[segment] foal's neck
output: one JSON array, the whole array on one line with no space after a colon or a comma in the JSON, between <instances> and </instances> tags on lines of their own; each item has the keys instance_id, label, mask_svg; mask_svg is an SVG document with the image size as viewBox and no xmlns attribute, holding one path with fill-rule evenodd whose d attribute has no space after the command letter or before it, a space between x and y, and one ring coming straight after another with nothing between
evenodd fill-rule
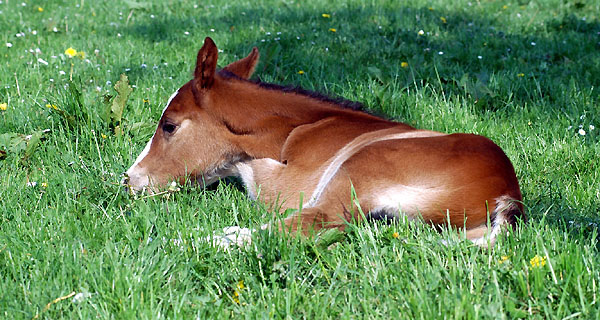
<instances>
[{"instance_id":1,"label":"foal's neck","mask_svg":"<svg viewBox=\"0 0 600 320\"><path fill-rule=\"evenodd\" d=\"M386 120L358 111L344 108L330 99L325 99L275 86L271 87L265 87L248 81L238 80L231 80L222 82L214 88L215 100L219 112L231 131L244 134L237 135L236 141L251 158L270 158L279 159L281 150L291 131L300 126L316 122L323 119L334 117L340 119L358 119L362 122L387 122Z\"/></svg>"}]
</instances>

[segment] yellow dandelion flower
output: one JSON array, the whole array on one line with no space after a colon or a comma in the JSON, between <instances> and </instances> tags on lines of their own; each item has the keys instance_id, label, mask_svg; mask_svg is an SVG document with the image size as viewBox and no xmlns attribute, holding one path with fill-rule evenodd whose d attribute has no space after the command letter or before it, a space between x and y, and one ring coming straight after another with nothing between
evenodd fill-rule
<instances>
[{"instance_id":1,"label":"yellow dandelion flower","mask_svg":"<svg viewBox=\"0 0 600 320\"><path fill-rule=\"evenodd\" d=\"M502 264L508 260L509 258L508 256L504 255L497 261L501 264Z\"/></svg>"},{"instance_id":2,"label":"yellow dandelion flower","mask_svg":"<svg viewBox=\"0 0 600 320\"><path fill-rule=\"evenodd\" d=\"M332 28L329 29L330 32L335 32L333 33L337 32L337 29L333 28Z\"/></svg>"},{"instance_id":3,"label":"yellow dandelion flower","mask_svg":"<svg viewBox=\"0 0 600 320\"><path fill-rule=\"evenodd\" d=\"M444 17L440 17L440 21L441 19L442 23L446 24L444 23L447 23L447 19Z\"/></svg>"},{"instance_id":4,"label":"yellow dandelion flower","mask_svg":"<svg viewBox=\"0 0 600 320\"><path fill-rule=\"evenodd\" d=\"M323 18L329 18L332 16L330 14L324 13L322 15Z\"/></svg>"},{"instance_id":5,"label":"yellow dandelion flower","mask_svg":"<svg viewBox=\"0 0 600 320\"><path fill-rule=\"evenodd\" d=\"M48 184L46 182L42 182L41 185L43 188L47 188Z\"/></svg>"},{"instance_id":6,"label":"yellow dandelion flower","mask_svg":"<svg viewBox=\"0 0 600 320\"><path fill-rule=\"evenodd\" d=\"M435 9L433 7L429 7L428 9L429 11L433 11Z\"/></svg>"},{"instance_id":7,"label":"yellow dandelion flower","mask_svg":"<svg viewBox=\"0 0 600 320\"><path fill-rule=\"evenodd\" d=\"M66 49L64 53L69 57L71 58L77 55L77 51L71 47L67 48L69 49Z\"/></svg>"},{"instance_id":8,"label":"yellow dandelion flower","mask_svg":"<svg viewBox=\"0 0 600 320\"><path fill-rule=\"evenodd\" d=\"M39 5L37 9L39 12L43 12L45 10L41 7Z\"/></svg>"},{"instance_id":9,"label":"yellow dandelion flower","mask_svg":"<svg viewBox=\"0 0 600 320\"><path fill-rule=\"evenodd\" d=\"M233 295L234 295L233 299L235 303L240 304L239 297L241 289L242 291L245 287L244 282L245 281L241 280L237 283L236 289L234 291Z\"/></svg>"},{"instance_id":10,"label":"yellow dandelion flower","mask_svg":"<svg viewBox=\"0 0 600 320\"><path fill-rule=\"evenodd\" d=\"M399 233L398 232L394 232L392 236L394 238L398 238L399 237Z\"/></svg>"},{"instance_id":11,"label":"yellow dandelion flower","mask_svg":"<svg viewBox=\"0 0 600 320\"><path fill-rule=\"evenodd\" d=\"M8 104L6 103L0 103L0 111L6 111L8 107Z\"/></svg>"},{"instance_id":12,"label":"yellow dandelion flower","mask_svg":"<svg viewBox=\"0 0 600 320\"><path fill-rule=\"evenodd\" d=\"M405 61L401 62L401 67L403 68L407 68L408 66L408 62L403 62Z\"/></svg>"},{"instance_id":13,"label":"yellow dandelion flower","mask_svg":"<svg viewBox=\"0 0 600 320\"><path fill-rule=\"evenodd\" d=\"M149 99L143 99L143 103L149 103Z\"/></svg>"},{"instance_id":14,"label":"yellow dandelion flower","mask_svg":"<svg viewBox=\"0 0 600 320\"><path fill-rule=\"evenodd\" d=\"M519 77L524 77L525 74L524 73L520 73L516 75Z\"/></svg>"},{"instance_id":15,"label":"yellow dandelion flower","mask_svg":"<svg viewBox=\"0 0 600 320\"><path fill-rule=\"evenodd\" d=\"M535 255L530 261L531 266L535 268L536 267L541 267L546 265L546 257L542 257L538 255Z\"/></svg>"},{"instance_id":16,"label":"yellow dandelion flower","mask_svg":"<svg viewBox=\"0 0 600 320\"><path fill-rule=\"evenodd\" d=\"M101 137L104 139L108 138L107 137L107 135L106 135L103 133L102 132Z\"/></svg>"},{"instance_id":17,"label":"yellow dandelion flower","mask_svg":"<svg viewBox=\"0 0 600 320\"><path fill-rule=\"evenodd\" d=\"M305 72L302 70L300 70L299 69L298 74L303 75Z\"/></svg>"},{"instance_id":18,"label":"yellow dandelion flower","mask_svg":"<svg viewBox=\"0 0 600 320\"><path fill-rule=\"evenodd\" d=\"M81 59L84 59L85 57L85 52L81 51L80 51L76 53L78 54L77 55L81 57Z\"/></svg>"},{"instance_id":19,"label":"yellow dandelion flower","mask_svg":"<svg viewBox=\"0 0 600 320\"><path fill-rule=\"evenodd\" d=\"M53 110L58 110L58 107L56 105L52 104L46 104L46 108L55 109Z\"/></svg>"},{"instance_id":20,"label":"yellow dandelion flower","mask_svg":"<svg viewBox=\"0 0 600 320\"><path fill-rule=\"evenodd\" d=\"M506 10L508 7L508 5L503 5L502 9Z\"/></svg>"}]
</instances>

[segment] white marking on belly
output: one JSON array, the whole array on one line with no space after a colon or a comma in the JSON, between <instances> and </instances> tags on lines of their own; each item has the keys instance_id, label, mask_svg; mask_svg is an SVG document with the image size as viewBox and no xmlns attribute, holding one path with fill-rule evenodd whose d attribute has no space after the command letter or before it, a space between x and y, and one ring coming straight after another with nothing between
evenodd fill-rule
<instances>
[{"instance_id":1,"label":"white marking on belly","mask_svg":"<svg viewBox=\"0 0 600 320\"><path fill-rule=\"evenodd\" d=\"M387 140L419 138L447 135L442 133L431 131L417 130L408 132L391 134L380 136L383 131L389 131L389 129L385 129L379 131L366 133L359 136L338 151L334 157L328 163L310 199L304 207L314 207L327 186L336 174L344 162L363 148L374 143Z\"/></svg>"},{"instance_id":2,"label":"white marking on belly","mask_svg":"<svg viewBox=\"0 0 600 320\"><path fill-rule=\"evenodd\" d=\"M127 174L130 175L130 171L131 171L146 157L149 152L150 151L152 142L154 138L155 134L153 134L153 135L148 142L143 150L136 159L136 160L132 166L127 170ZM161 119L164 114L164 113L172 101L178 93L178 90L171 95L166 104L162 112L161 117Z\"/></svg>"}]
</instances>

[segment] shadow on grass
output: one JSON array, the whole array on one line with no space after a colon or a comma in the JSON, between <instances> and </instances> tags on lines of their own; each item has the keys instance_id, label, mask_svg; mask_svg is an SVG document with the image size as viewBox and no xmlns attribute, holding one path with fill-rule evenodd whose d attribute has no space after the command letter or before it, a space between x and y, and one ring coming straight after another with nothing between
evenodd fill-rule
<instances>
[{"instance_id":1,"label":"shadow on grass","mask_svg":"<svg viewBox=\"0 0 600 320\"><path fill-rule=\"evenodd\" d=\"M129 26L124 33L151 43L165 42L177 49L188 50L191 41L197 42L196 51L205 36L212 36L220 49L226 50L221 66L247 54L252 46L257 46L261 53L261 64L256 73L266 81L300 85L309 89L324 91L340 95L345 84L372 81L383 87L393 86L406 90L427 87L451 100L468 99L483 118L489 112L502 111L510 120L512 114L535 105L547 114L562 114L573 120L587 112L598 96L593 90L600 85L600 22L586 21L571 14L544 18L531 17L529 23L510 23L524 11L501 12L486 14L475 14L468 10L446 11L388 3L380 6L353 4L338 8L324 8L279 4L271 6L235 6L225 9L204 6L198 16L169 16L149 21L140 21ZM548 189L529 203L530 212L547 212L547 222L558 226L581 225L597 228L599 206L585 208L583 213L574 211L555 182L541 177L543 186L535 186ZM399 103L379 97L346 96L364 102L371 109L380 110L384 104ZM589 123L599 123L600 115L587 114ZM144 76L142 69L129 73L132 79ZM411 111L401 109L396 117L405 118ZM195 59L195 51L186 62L191 66ZM191 36L183 36L186 30Z\"/></svg>"},{"instance_id":2,"label":"shadow on grass","mask_svg":"<svg viewBox=\"0 0 600 320\"><path fill-rule=\"evenodd\" d=\"M520 103L543 100L549 103L559 103L563 97L563 93L571 87L581 90L600 86L600 23L596 21L585 21L572 15L547 18L533 31L511 32L509 26L503 25L508 18L478 16L465 11L447 12L389 4L381 7L366 5L354 5L329 11L330 18L321 17L325 9L283 6L279 8L233 7L227 10L206 9L201 17L168 17L132 25L125 31L134 37L139 37L150 43L165 41L177 47L195 40L200 48L203 37L212 35L216 38L226 38L225 44L217 39L218 46L239 56L246 54L253 45L258 46L262 54L262 75L270 75L272 81L287 82L296 71L309 67L316 70L303 70L311 79L337 82L365 78L375 78L382 83L399 82L406 87L430 84L443 90L448 95L468 96L485 109L493 110L506 107L512 100ZM191 40L183 35L184 30L198 36ZM210 32L210 30L228 30L226 35ZM403 68L401 62L408 62L409 68Z\"/></svg>"}]
</instances>

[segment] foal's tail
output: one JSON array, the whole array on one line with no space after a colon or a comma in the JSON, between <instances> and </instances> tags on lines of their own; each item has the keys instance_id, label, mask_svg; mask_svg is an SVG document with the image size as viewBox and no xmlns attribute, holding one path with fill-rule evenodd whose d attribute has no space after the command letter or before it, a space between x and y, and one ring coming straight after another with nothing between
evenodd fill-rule
<instances>
[{"instance_id":1,"label":"foal's tail","mask_svg":"<svg viewBox=\"0 0 600 320\"><path fill-rule=\"evenodd\" d=\"M508 195L504 195L495 199L496 201L496 207L490 215L490 227L487 223L467 230L466 235L473 243L482 247L493 246L497 236L507 227L514 228L519 220L526 221L526 216L524 213L523 205L520 199L518 200Z\"/></svg>"}]
</instances>

